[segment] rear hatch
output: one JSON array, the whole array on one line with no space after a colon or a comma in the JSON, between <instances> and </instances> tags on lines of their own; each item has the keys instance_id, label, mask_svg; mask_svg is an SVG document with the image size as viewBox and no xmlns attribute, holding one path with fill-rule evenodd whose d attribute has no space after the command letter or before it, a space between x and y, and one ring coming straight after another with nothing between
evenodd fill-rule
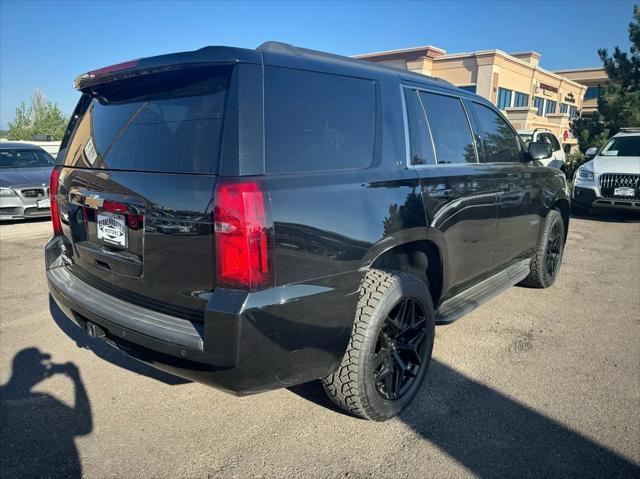
<instances>
[{"instance_id":1,"label":"rear hatch","mask_svg":"<svg viewBox=\"0 0 640 479\"><path fill-rule=\"evenodd\" d=\"M127 301L158 311L192 320L201 320L209 295L216 285L216 274L213 243L212 206L234 68L233 64L199 64L185 68L164 68L157 71L143 71L134 63L81 76L77 85L83 92L64 140L60 155L58 202L63 234L72 245L73 254L67 266L72 273L96 288Z\"/></svg>"}]
</instances>

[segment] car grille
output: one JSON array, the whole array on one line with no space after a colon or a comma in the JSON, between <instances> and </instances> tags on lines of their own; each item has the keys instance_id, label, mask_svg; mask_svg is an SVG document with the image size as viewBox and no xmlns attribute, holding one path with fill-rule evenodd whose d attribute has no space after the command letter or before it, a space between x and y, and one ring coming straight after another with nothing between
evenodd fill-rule
<instances>
[{"instance_id":1,"label":"car grille","mask_svg":"<svg viewBox=\"0 0 640 479\"><path fill-rule=\"evenodd\" d=\"M602 197L616 199L640 199L640 193L639 189L640 185L640 175L634 174L602 174L599 179L600 183L600 188ZM633 188L635 192L634 196L620 196L614 194L615 188L619 187L626 187Z\"/></svg>"},{"instance_id":2,"label":"car grille","mask_svg":"<svg viewBox=\"0 0 640 479\"><path fill-rule=\"evenodd\" d=\"M26 198L36 198L43 197L43 198L48 196L49 190L48 188L30 188L28 189L24 189L20 191L21 195Z\"/></svg>"}]
</instances>

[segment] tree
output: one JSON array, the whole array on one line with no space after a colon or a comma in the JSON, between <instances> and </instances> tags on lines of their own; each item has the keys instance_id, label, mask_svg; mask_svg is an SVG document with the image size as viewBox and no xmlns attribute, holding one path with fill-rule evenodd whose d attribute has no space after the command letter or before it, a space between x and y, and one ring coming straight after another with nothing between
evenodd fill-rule
<instances>
[{"instance_id":1,"label":"tree","mask_svg":"<svg viewBox=\"0 0 640 479\"><path fill-rule=\"evenodd\" d=\"M623 127L640 127L640 5L635 5L633 9L633 19L628 28L631 45L629 55L618 47L614 49L613 55L609 56L607 49L599 49L598 53L607 74L612 82L604 88L598 99L598 114L577 119L572 123L572 131L577 140L582 151L593 146L599 147L610 137L614 135Z\"/></svg>"},{"instance_id":2,"label":"tree","mask_svg":"<svg viewBox=\"0 0 640 479\"><path fill-rule=\"evenodd\" d=\"M7 135L8 139L13 140L32 140L35 135L49 135L55 140L61 140L64 134L68 120L62 113L56 104L46 100L46 98L41 91L37 90L31 96L29 108L23 102L16 109L15 117L13 121L8 123L9 129Z\"/></svg>"}]
</instances>

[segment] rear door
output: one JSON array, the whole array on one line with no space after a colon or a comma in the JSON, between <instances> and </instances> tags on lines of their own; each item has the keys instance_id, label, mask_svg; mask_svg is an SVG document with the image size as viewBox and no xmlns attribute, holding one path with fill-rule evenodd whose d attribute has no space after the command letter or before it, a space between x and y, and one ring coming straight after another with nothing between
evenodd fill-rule
<instances>
[{"instance_id":1,"label":"rear door","mask_svg":"<svg viewBox=\"0 0 640 479\"><path fill-rule=\"evenodd\" d=\"M493 242L496 225L496 193L492 170L478 161L475 144L467 115L461 99L455 96L406 87L404 89L411 148L409 163L419 174L424 204L432 240L436 242L443 253L446 273L444 287L451 295L468 284L476 281L491 270Z\"/></svg>"},{"instance_id":2,"label":"rear door","mask_svg":"<svg viewBox=\"0 0 640 479\"><path fill-rule=\"evenodd\" d=\"M95 86L92 95L83 94L58 160L62 165L58 198L64 233L73 246L69 268L71 272L93 286L122 299L174 315L201 320L208 295L215 286L215 270L212 234L212 203L223 139L230 90L234 69L227 66L209 66L147 75Z\"/></svg>"},{"instance_id":3,"label":"rear door","mask_svg":"<svg viewBox=\"0 0 640 479\"><path fill-rule=\"evenodd\" d=\"M540 223L543 197L542 181L544 168L526 163L522 144L514 130L496 110L484 104L471 101L467 103L474 118L480 140L482 157L483 162L496 173L498 206L494 253L494 266L498 268L510 261L530 255L536 245Z\"/></svg>"}]
</instances>

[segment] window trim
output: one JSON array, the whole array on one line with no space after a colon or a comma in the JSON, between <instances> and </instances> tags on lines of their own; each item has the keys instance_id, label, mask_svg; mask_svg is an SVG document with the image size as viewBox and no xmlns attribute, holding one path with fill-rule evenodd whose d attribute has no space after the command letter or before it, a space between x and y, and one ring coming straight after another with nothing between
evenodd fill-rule
<instances>
[{"instance_id":1,"label":"window trim","mask_svg":"<svg viewBox=\"0 0 640 479\"><path fill-rule=\"evenodd\" d=\"M405 167L413 169L417 169L451 167L459 167L462 165L483 165L480 159L475 129L465 104L466 98L453 93L445 92L436 89L400 82L402 102L405 136ZM419 94L418 98L423 109L431 140L431 146L433 150L436 163L432 164L416 165L411 165L410 140L409 135L407 106L404 91L405 88L412 89L418 92L422 92L451 97L457 99L460 103L466 118L469 131L474 147L476 161L472 163L468 162L462 163L437 163L437 157L429 120Z\"/></svg>"}]
</instances>

